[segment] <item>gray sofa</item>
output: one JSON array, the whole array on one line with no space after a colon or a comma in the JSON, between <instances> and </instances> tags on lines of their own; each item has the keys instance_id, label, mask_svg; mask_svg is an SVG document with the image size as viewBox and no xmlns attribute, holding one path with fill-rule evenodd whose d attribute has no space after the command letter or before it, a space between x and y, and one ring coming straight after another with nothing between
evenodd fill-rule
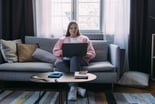
<instances>
[{"instance_id":1,"label":"gray sofa","mask_svg":"<svg viewBox=\"0 0 155 104\"><path fill-rule=\"evenodd\" d=\"M90 63L90 65L86 67L83 68L86 69L90 72L95 74L97 77L98 78L90 83L115 83L119 79L120 61L120 49L117 45L111 44L108 43L108 42L101 40L92 40L93 45L95 49L97 55L96 56ZM43 72L49 72L53 71L54 67L54 65L50 63L43 62L37 61L39 62L25 62L7 63L1 63L0 66L0 80L3 81L30 81L30 77L34 74L40 73ZM52 52L52 49L57 40L58 39L41 38L29 36L26 36L25 39L25 43L28 44L32 44L37 43L41 49L43 49L47 51Z\"/></svg>"}]
</instances>

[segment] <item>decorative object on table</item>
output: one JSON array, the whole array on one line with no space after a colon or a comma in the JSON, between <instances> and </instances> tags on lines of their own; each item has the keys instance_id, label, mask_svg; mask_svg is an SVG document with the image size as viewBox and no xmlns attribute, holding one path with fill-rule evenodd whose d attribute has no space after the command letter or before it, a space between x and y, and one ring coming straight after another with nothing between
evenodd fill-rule
<instances>
[{"instance_id":1,"label":"decorative object on table","mask_svg":"<svg viewBox=\"0 0 155 104\"><path fill-rule=\"evenodd\" d=\"M88 77L87 72L86 72L78 71L80 72L75 72L74 75L75 79L88 79Z\"/></svg>"},{"instance_id":2,"label":"decorative object on table","mask_svg":"<svg viewBox=\"0 0 155 104\"><path fill-rule=\"evenodd\" d=\"M62 76L63 74L63 72L52 72L52 73L48 75L48 78L58 78Z\"/></svg>"},{"instance_id":3,"label":"decorative object on table","mask_svg":"<svg viewBox=\"0 0 155 104\"><path fill-rule=\"evenodd\" d=\"M46 79L36 75L34 75L31 77L32 79L41 80L47 82L48 82L50 81Z\"/></svg>"}]
</instances>

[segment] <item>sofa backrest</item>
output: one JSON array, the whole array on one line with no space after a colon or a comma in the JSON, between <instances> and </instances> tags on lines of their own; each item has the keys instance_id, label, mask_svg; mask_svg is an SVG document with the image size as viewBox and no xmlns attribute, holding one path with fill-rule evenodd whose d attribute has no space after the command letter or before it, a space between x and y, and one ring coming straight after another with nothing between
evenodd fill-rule
<instances>
[{"instance_id":1,"label":"sofa backrest","mask_svg":"<svg viewBox=\"0 0 155 104\"><path fill-rule=\"evenodd\" d=\"M25 39L25 43L30 44L36 44L36 43L40 45L38 46L42 49L46 50L50 52L52 52L52 50L54 46L58 39L47 38L43 38L30 36L26 36ZM108 47L109 45L107 41L99 40L91 40L96 53L96 57L91 61L104 61L108 60Z\"/></svg>"},{"instance_id":2,"label":"sofa backrest","mask_svg":"<svg viewBox=\"0 0 155 104\"><path fill-rule=\"evenodd\" d=\"M96 53L96 57L91 61L107 61L108 59L108 47L109 45L107 41L101 40L91 40Z\"/></svg>"},{"instance_id":3,"label":"sofa backrest","mask_svg":"<svg viewBox=\"0 0 155 104\"><path fill-rule=\"evenodd\" d=\"M39 46L39 48L43 49L49 52L52 52L52 50L55 44L58 39L49 38L45 38L30 36L25 36L25 43L30 44L38 44Z\"/></svg>"}]
</instances>

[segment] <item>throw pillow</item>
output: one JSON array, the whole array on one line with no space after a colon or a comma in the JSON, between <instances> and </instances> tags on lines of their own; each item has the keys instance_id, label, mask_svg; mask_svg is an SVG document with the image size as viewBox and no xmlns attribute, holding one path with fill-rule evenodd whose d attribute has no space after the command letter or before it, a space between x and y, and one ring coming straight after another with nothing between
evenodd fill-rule
<instances>
[{"instance_id":1,"label":"throw pillow","mask_svg":"<svg viewBox=\"0 0 155 104\"><path fill-rule=\"evenodd\" d=\"M51 53L42 49L38 48L33 52L32 57L33 57L41 61L47 62L50 63L54 63L56 59L54 55Z\"/></svg>"},{"instance_id":2,"label":"throw pillow","mask_svg":"<svg viewBox=\"0 0 155 104\"><path fill-rule=\"evenodd\" d=\"M36 48L38 48L38 45L36 44L17 44L17 47L18 59L19 62L29 62L36 61L32 56L32 55Z\"/></svg>"},{"instance_id":3,"label":"throw pillow","mask_svg":"<svg viewBox=\"0 0 155 104\"><path fill-rule=\"evenodd\" d=\"M118 82L118 84L123 85L134 87L147 87L149 82L149 75L145 73L134 71L128 71L127 73L126 71Z\"/></svg>"},{"instance_id":4,"label":"throw pillow","mask_svg":"<svg viewBox=\"0 0 155 104\"><path fill-rule=\"evenodd\" d=\"M22 43L21 39L13 40L5 40L1 39L0 42L1 40L1 47L0 45L1 49L2 56L5 62L12 62L10 63L14 62L17 62L18 57L17 59L16 43Z\"/></svg>"}]
</instances>

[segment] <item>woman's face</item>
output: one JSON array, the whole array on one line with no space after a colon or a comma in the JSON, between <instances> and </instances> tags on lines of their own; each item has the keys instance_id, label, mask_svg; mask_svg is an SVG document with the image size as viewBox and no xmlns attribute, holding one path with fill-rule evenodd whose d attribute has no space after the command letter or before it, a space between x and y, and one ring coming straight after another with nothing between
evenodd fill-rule
<instances>
[{"instance_id":1,"label":"woman's face","mask_svg":"<svg viewBox=\"0 0 155 104\"><path fill-rule=\"evenodd\" d=\"M78 30L78 26L76 24L72 24L69 29L70 36L72 37L76 37L77 35Z\"/></svg>"}]
</instances>

